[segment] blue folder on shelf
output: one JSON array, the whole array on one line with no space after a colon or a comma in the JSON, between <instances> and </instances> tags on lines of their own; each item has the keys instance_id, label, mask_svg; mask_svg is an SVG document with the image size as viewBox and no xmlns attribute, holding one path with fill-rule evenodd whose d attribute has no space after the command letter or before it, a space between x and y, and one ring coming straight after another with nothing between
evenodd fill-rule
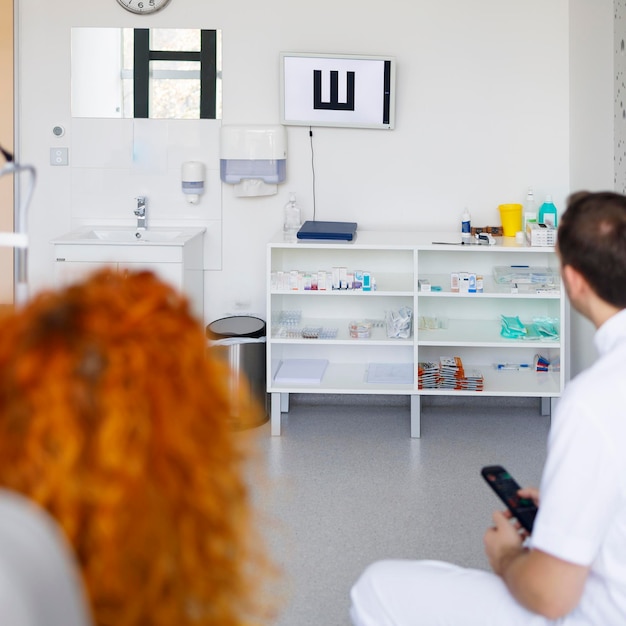
<instances>
[{"instance_id":1,"label":"blue folder on shelf","mask_svg":"<svg viewBox=\"0 0 626 626\"><path fill-rule=\"evenodd\" d=\"M357 227L357 223L353 222L317 221L313 221L309 220L304 222L297 234L297 238L301 240L320 240L343 241L352 241L356 235Z\"/></svg>"}]
</instances>

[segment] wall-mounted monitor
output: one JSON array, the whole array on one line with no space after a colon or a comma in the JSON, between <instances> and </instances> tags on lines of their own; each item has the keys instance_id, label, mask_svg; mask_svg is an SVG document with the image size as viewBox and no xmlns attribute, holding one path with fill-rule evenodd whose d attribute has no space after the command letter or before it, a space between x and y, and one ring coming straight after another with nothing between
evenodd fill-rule
<instances>
[{"instance_id":1,"label":"wall-mounted monitor","mask_svg":"<svg viewBox=\"0 0 626 626\"><path fill-rule=\"evenodd\" d=\"M327 126L384 129L393 129L395 121L395 58L386 56L348 55L280 52L280 70L281 86L280 103L281 107L280 120L284 125Z\"/></svg>"}]
</instances>

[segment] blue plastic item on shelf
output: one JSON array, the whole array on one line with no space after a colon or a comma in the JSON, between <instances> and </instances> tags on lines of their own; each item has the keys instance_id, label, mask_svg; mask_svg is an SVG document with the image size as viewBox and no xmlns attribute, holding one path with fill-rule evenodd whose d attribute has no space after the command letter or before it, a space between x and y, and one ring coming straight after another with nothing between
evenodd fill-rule
<instances>
[{"instance_id":1,"label":"blue plastic item on shelf","mask_svg":"<svg viewBox=\"0 0 626 626\"><path fill-rule=\"evenodd\" d=\"M548 195L545 201L541 206L539 210L538 219L538 223L548 225L557 228L557 209L552 200L552 196Z\"/></svg>"}]
</instances>

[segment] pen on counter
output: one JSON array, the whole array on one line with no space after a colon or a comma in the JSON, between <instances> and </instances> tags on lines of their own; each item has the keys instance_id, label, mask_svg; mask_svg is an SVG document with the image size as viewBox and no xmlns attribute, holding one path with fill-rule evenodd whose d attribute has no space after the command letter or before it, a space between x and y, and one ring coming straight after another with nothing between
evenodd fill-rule
<instances>
[{"instance_id":1,"label":"pen on counter","mask_svg":"<svg viewBox=\"0 0 626 626\"><path fill-rule=\"evenodd\" d=\"M526 369L531 367L531 365L526 363L517 364L507 363L500 363L495 365L498 370L513 370Z\"/></svg>"},{"instance_id":2,"label":"pen on counter","mask_svg":"<svg viewBox=\"0 0 626 626\"><path fill-rule=\"evenodd\" d=\"M468 245L484 245L476 242L449 242L437 241L433 241L432 244L435 245L457 245L461 246Z\"/></svg>"}]
</instances>

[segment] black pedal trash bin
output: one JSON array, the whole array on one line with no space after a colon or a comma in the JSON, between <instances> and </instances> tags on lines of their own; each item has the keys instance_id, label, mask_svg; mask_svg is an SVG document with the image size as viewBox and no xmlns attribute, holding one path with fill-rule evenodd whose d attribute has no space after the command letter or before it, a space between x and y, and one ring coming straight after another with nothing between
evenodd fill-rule
<instances>
[{"instance_id":1,"label":"black pedal trash bin","mask_svg":"<svg viewBox=\"0 0 626 626\"><path fill-rule=\"evenodd\" d=\"M234 428L242 428L259 426L268 420L266 384L266 324L262 319L251 316L232 316L216 320L207 325L206 330L210 348L221 358L227 362L231 371L231 378L229 382L231 397L237 399L233 404L232 420Z\"/></svg>"}]
</instances>

